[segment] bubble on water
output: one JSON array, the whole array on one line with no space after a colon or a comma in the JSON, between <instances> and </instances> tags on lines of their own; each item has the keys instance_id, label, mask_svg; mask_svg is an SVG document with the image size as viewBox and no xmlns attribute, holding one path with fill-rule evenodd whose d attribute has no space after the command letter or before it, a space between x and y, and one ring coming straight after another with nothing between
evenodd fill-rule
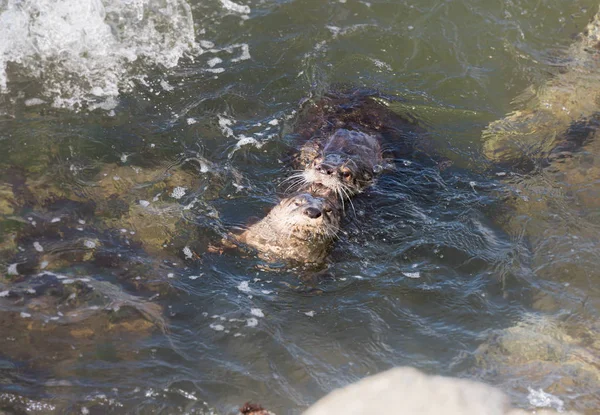
<instances>
[{"instance_id":1,"label":"bubble on water","mask_svg":"<svg viewBox=\"0 0 600 415\"><path fill-rule=\"evenodd\" d=\"M44 250L43 246L38 242L37 241L33 243L33 245L34 249L38 252L43 252Z\"/></svg>"},{"instance_id":2,"label":"bubble on water","mask_svg":"<svg viewBox=\"0 0 600 415\"><path fill-rule=\"evenodd\" d=\"M32 98L25 100L24 105L30 107L28 106L32 106L41 105L46 103L47 102L42 99L38 98Z\"/></svg>"},{"instance_id":3,"label":"bubble on water","mask_svg":"<svg viewBox=\"0 0 600 415\"><path fill-rule=\"evenodd\" d=\"M303 313L305 314L305 315L310 317L314 317L316 313L314 312L316 311L311 311L313 310Z\"/></svg>"},{"instance_id":4,"label":"bubble on water","mask_svg":"<svg viewBox=\"0 0 600 415\"><path fill-rule=\"evenodd\" d=\"M192 125L197 123L198 121L194 118L190 118L192 117L188 118L187 117L186 121L188 125Z\"/></svg>"},{"instance_id":5,"label":"bubble on water","mask_svg":"<svg viewBox=\"0 0 600 415\"><path fill-rule=\"evenodd\" d=\"M191 280L195 280L201 277L203 275L201 274L202 275L197 275L189 276L188 278Z\"/></svg>"},{"instance_id":6,"label":"bubble on water","mask_svg":"<svg viewBox=\"0 0 600 415\"><path fill-rule=\"evenodd\" d=\"M160 83L160 85L163 89L164 90L169 92L174 90L175 88L171 85L165 80L161 80Z\"/></svg>"},{"instance_id":7,"label":"bubble on water","mask_svg":"<svg viewBox=\"0 0 600 415\"><path fill-rule=\"evenodd\" d=\"M51 219L51 223L56 223L61 221L61 218L60 217L56 217Z\"/></svg>"},{"instance_id":8,"label":"bubble on water","mask_svg":"<svg viewBox=\"0 0 600 415\"><path fill-rule=\"evenodd\" d=\"M258 320L255 318L249 318L247 321L247 326L250 327L256 327L258 324Z\"/></svg>"},{"instance_id":9,"label":"bubble on water","mask_svg":"<svg viewBox=\"0 0 600 415\"><path fill-rule=\"evenodd\" d=\"M240 291L248 293L252 291L251 290L249 286L249 282L247 281L242 281L237 287Z\"/></svg>"},{"instance_id":10,"label":"bubble on water","mask_svg":"<svg viewBox=\"0 0 600 415\"><path fill-rule=\"evenodd\" d=\"M218 116L218 123L222 133L227 137L230 137L234 135L233 130L229 127L233 124L233 120L230 119L220 114Z\"/></svg>"},{"instance_id":11,"label":"bubble on water","mask_svg":"<svg viewBox=\"0 0 600 415\"><path fill-rule=\"evenodd\" d=\"M183 197L186 193L186 191L187 189L183 187L175 187L172 192L170 196L176 199L179 199Z\"/></svg>"},{"instance_id":12,"label":"bubble on water","mask_svg":"<svg viewBox=\"0 0 600 415\"><path fill-rule=\"evenodd\" d=\"M539 407L550 407L560 412L564 411L564 402L557 397L549 393L544 392L542 389L535 390L530 387L527 388L529 392L528 397L529 402L532 406Z\"/></svg>"},{"instance_id":13,"label":"bubble on water","mask_svg":"<svg viewBox=\"0 0 600 415\"><path fill-rule=\"evenodd\" d=\"M275 126L279 124L279 121L276 119L274 119L272 120L267 123L273 126Z\"/></svg>"},{"instance_id":14,"label":"bubble on water","mask_svg":"<svg viewBox=\"0 0 600 415\"><path fill-rule=\"evenodd\" d=\"M209 325L210 328L216 331L224 331L225 329L224 325L218 324L213 323Z\"/></svg>"},{"instance_id":15,"label":"bubble on water","mask_svg":"<svg viewBox=\"0 0 600 415\"><path fill-rule=\"evenodd\" d=\"M148 207L150 204L151 203L145 200L140 200L139 203L140 206L144 207Z\"/></svg>"},{"instance_id":16,"label":"bubble on water","mask_svg":"<svg viewBox=\"0 0 600 415\"><path fill-rule=\"evenodd\" d=\"M25 312L21 312L20 315L23 318L31 318L31 314Z\"/></svg>"},{"instance_id":17,"label":"bubble on water","mask_svg":"<svg viewBox=\"0 0 600 415\"><path fill-rule=\"evenodd\" d=\"M238 57L231 59L233 63L251 59L251 56L249 50L249 45L245 43L241 43L243 44L235 44L228 47L225 50L231 53L234 49L239 48L241 49L241 53Z\"/></svg>"},{"instance_id":18,"label":"bubble on water","mask_svg":"<svg viewBox=\"0 0 600 415\"><path fill-rule=\"evenodd\" d=\"M10 293L10 291L8 290L4 290L6 291L0 291L0 297L7 297Z\"/></svg>"},{"instance_id":19,"label":"bubble on water","mask_svg":"<svg viewBox=\"0 0 600 415\"><path fill-rule=\"evenodd\" d=\"M96 247L96 243L93 241L89 240L85 240L83 244L84 244L84 246L90 249L94 249Z\"/></svg>"},{"instance_id":20,"label":"bubble on water","mask_svg":"<svg viewBox=\"0 0 600 415\"><path fill-rule=\"evenodd\" d=\"M403 276L404 275L409 278L416 279L420 278L421 277L420 272L403 272Z\"/></svg>"},{"instance_id":21,"label":"bubble on water","mask_svg":"<svg viewBox=\"0 0 600 415\"><path fill-rule=\"evenodd\" d=\"M262 310L258 308L251 308L250 313L255 316L257 317L261 317L261 318L265 316Z\"/></svg>"},{"instance_id":22,"label":"bubble on water","mask_svg":"<svg viewBox=\"0 0 600 415\"><path fill-rule=\"evenodd\" d=\"M213 67L223 62L223 60L218 57L216 57L209 59L207 62L208 66L212 68Z\"/></svg>"},{"instance_id":23,"label":"bubble on water","mask_svg":"<svg viewBox=\"0 0 600 415\"><path fill-rule=\"evenodd\" d=\"M252 11L251 10L249 6L237 4L230 0L220 0L222 5L225 9L230 11L233 12L241 14L248 14Z\"/></svg>"},{"instance_id":24,"label":"bubble on water","mask_svg":"<svg viewBox=\"0 0 600 415\"><path fill-rule=\"evenodd\" d=\"M371 58L372 61L375 65L377 67L380 69L384 69L390 71L392 71L393 70L391 66L388 64L382 61L377 59Z\"/></svg>"},{"instance_id":25,"label":"bubble on water","mask_svg":"<svg viewBox=\"0 0 600 415\"><path fill-rule=\"evenodd\" d=\"M10 264L7 268L7 271L8 275L18 275L19 273L17 269L18 264L16 263L12 263L14 264Z\"/></svg>"},{"instance_id":26,"label":"bubble on water","mask_svg":"<svg viewBox=\"0 0 600 415\"><path fill-rule=\"evenodd\" d=\"M183 252L186 259L191 259L193 256L193 254L191 250L188 246L186 246L183 248Z\"/></svg>"}]
</instances>

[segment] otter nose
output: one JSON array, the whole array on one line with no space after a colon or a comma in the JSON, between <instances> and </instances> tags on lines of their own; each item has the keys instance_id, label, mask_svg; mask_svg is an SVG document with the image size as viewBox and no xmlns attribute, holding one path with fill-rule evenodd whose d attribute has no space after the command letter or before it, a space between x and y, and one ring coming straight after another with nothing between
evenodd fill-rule
<instances>
[{"instance_id":1,"label":"otter nose","mask_svg":"<svg viewBox=\"0 0 600 415\"><path fill-rule=\"evenodd\" d=\"M304 210L304 214L310 218L313 219L319 218L322 214L320 210L314 207L309 207Z\"/></svg>"},{"instance_id":2,"label":"otter nose","mask_svg":"<svg viewBox=\"0 0 600 415\"><path fill-rule=\"evenodd\" d=\"M326 164L320 163L315 169L323 174L330 175L332 175L334 171L333 167L330 166Z\"/></svg>"}]
</instances>

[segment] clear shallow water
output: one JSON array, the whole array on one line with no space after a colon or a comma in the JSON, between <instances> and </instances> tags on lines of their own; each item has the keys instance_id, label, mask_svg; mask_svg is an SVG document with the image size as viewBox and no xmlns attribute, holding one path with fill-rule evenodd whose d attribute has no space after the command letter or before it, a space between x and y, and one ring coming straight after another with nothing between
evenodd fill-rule
<instances>
[{"instance_id":1,"label":"clear shallow water","mask_svg":"<svg viewBox=\"0 0 600 415\"><path fill-rule=\"evenodd\" d=\"M6 85L0 98L0 139L2 178L2 278L0 288L0 408L18 412L26 409L40 413L162 413L233 413L245 400L257 401L278 413L297 413L332 389L395 365L411 365L429 372L479 378L502 387L523 408L533 405L528 387L556 394L567 407L593 413L600 400L597 391L598 309L598 222L593 174L587 189L561 169L523 176L491 168L481 153L481 130L513 108L509 103L529 85L543 83L564 59L564 53L596 9L594 2L526 1L503 4L470 1L348 2L249 2L238 8L226 2L79 2L54 8L43 2L1 3L0 56ZM409 112L421 121L436 151L454 162L441 172L425 160L397 160L397 169L382 176L375 187L354 201L356 216L351 213L325 273L283 268L265 270L258 259L235 252L216 253L211 248L225 231L260 216L277 200L278 183L292 172L287 158L298 148L293 132L301 100L322 94L338 83L378 89L405 102L395 109ZM505 196L519 190L544 201L531 207ZM531 344L552 344L553 353L542 353ZM572 376L573 384L552 382L552 376ZM541 334L528 342L518 335L523 331ZM591 165L589 159L574 161L578 169ZM570 203L587 190L582 206ZM16 28L5 24L26 21Z\"/></svg>"}]
</instances>

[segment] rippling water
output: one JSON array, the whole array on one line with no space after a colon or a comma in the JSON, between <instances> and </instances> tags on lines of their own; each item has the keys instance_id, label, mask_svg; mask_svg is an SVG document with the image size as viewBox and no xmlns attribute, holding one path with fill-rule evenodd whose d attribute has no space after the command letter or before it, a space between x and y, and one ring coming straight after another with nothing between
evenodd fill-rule
<instances>
[{"instance_id":1,"label":"rippling water","mask_svg":"<svg viewBox=\"0 0 600 415\"><path fill-rule=\"evenodd\" d=\"M597 140L571 160L527 173L510 166L494 166L481 154L483 128L515 108L511 103L528 85L541 85L560 71L570 44L597 10L594 1L523 0L502 2L458 1L186 1L173 0L105 1L22 1L0 0L0 233L0 409L13 413L230 413L250 399L278 413L298 413L332 389L396 365L411 365L432 373L477 378L502 387L520 407L531 408L544 403L533 391L542 390L566 408L593 414L600 405L598 292L599 177ZM278 184L293 171L288 161L298 146L294 129L305 99L315 100L336 86L377 89L389 98L390 109L417 118L435 155L453 162L441 171L428 157L406 156L353 204L326 269L316 271L264 265L258 258L237 252L217 252L221 235L266 213L284 189Z\"/></svg>"}]
</instances>

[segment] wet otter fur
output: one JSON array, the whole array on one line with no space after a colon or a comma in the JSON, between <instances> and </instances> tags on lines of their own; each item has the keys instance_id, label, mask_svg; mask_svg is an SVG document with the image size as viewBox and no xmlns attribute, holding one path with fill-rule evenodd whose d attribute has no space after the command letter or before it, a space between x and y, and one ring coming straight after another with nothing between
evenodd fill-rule
<instances>
[{"instance_id":1,"label":"wet otter fur","mask_svg":"<svg viewBox=\"0 0 600 415\"><path fill-rule=\"evenodd\" d=\"M250 402L246 402L243 406L239 408L239 414L242 415L274 415L274 413L267 410L263 408L260 404L255 404Z\"/></svg>"},{"instance_id":2,"label":"wet otter fur","mask_svg":"<svg viewBox=\"0 0 600 415\"><path fill-rule=\"evenodd\" d=\"M361 131L338 129L323 141L319 139L313 140L305 145L303 149L307 162L303 171L292 176L290 180L296 179L300 186L311 189L315 193L326 194L330 191L336 195L341 201L349 199L362 191L372 183L376 173L383 170L383 154L379 138L375 135L367 134Z\"/></svg>"},{"instance_id":3,"label":"wet otter fur","mask_svg":"<svg viewBox=\"0 0 600 415\"><path fill-rule=\"evenodd\" d=\"M259 256L267 261L282 260L309 263L320 263L325 259L330 247L340 228L341 214L341 209L337 199L303 193L297 193L282 200L269 213L265 218L253 225L240 235L234 237L237 241L248 245L259 251Z\"/></svg>"},{"instance_id":4,"label":"wet otter fur","mask_svg":"<svg viewBox=\"0 0 600 415\"><path fill-rule=\"evenodd\" d=\"M377 174L392 164L393 156L409 153L414 147L420 129L415 119L411 119L409 115L400 115L388 109L383 102L385 97L370 90L355 90L348 92L331 92L317 102L308 106L296 128L297 134L306 140L296 161L301 170L286 180L291 183L293 189L306 189L316 194L327 195L331 192L343 202L350 199L372 184ZM383 146L384 142L394 143L394 153Z\"/></svg>"},{"instance_id":5,"label":"wet otter fur","mask_svg":"<svg viewBox=\"0 0 600 415\"><path fill-rule=\"evenodd\" d=\"M332 92L313 104L307 105L300 117L296 129L296 136L300 136L304 142L296 161L302 169L285 180L296 193L284 199L262 220L234 239L258 250L263 259L271 261L275 259L305 263L321 263L325 258L333 241L338 233L345 204L373 183L377 173L392 162L392 153L382 146L383 141L394 142L394 155L407 154L413 150L419 130L415 121L391 111L377 98L384 98L373 91L353 90L349 92Z\"/></svg>"}]
</instances>

